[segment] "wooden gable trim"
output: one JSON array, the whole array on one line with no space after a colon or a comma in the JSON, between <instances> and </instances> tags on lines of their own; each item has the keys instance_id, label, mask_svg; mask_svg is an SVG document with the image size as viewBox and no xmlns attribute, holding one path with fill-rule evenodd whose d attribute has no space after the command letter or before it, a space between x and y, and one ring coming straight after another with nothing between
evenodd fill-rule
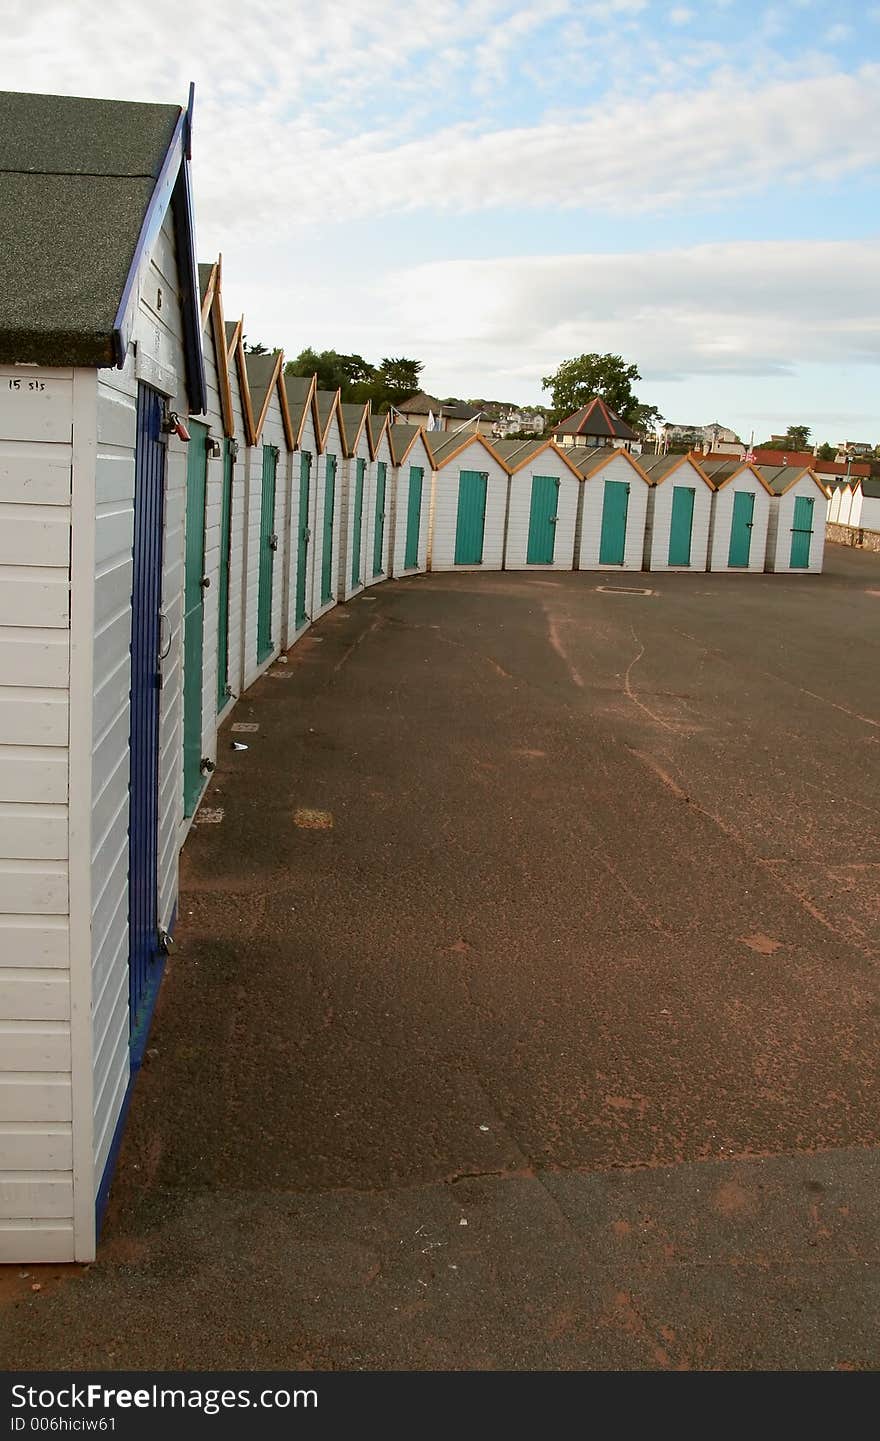
<instances>
[{"instance_id":1,"label":"wooden gable trim","mask_svg":"<svg viewBox=\"0 0 880 1441\"><path fill-rule=\"evenodd\" d=\"M230 438L234 437L234 411L225 334L225 323L222 305L222 255L218 259L212 269L212 277L208 289L211 294L210 316L212 325L219 386L224 435Z\"/></svg>"},{"instance_id":2,"label":"wooden gable trim","mask_svg":"<svg viewBox=\"0 0 880 1441\"><path fill-rule=\"evenodd\" d=\"M745 471L750 471L755 477L758 482L770 496L777 494L754 465L744 462L741 466L723 481L719 483L713 481L714 489L720 491L737 478Z\"/></svg>"},{"instance_id":3,"label":"wooden gable trim","mask_svg":"<svg viewBox=\"0 0 880 1441\"><path fill-rule=\"evenodd\" d=\"M650 483L657 487L663 484L678 471L683 464L689 464L712 493L717 489L711 479L701 468L690 453L681 456L677 462L661 477L655 480L651 478Z\"/></svg>"},{"instance_id":4,"label":"wooden gable trim","mask_svg":"<svg viewBox=\"0 0 880 1441\"><path fill-rule=\"evenodd\" d=\"M254 439L256 444L262 433L269 407L271 403L273 392L277 389L279 377L283 363L283 351L277 351L275 365L272 374L255 428ZM289 412L288 414L288 427L289 425Z\"/></svg>"},{"instance_id":5,"label":"wooden gable trim","mask_svg":"<svg viewBox=\"0 0 880 1441\"><path fill-rule=\"evenodd\" d=\"M341 391L337 388L323 431L321 430L320 414L316 399L315 404L316 437L321 455L326 451L327 439L335 416L336 418L343 450L345 445L345 436L340 409L341 399Z\"/></svg>"},{"instance_id":6,"label":"wooden gable trim","mask_svg":"<svg viewBox=\"0 0 880 1441\"><path fill-rule=\"evenodd\" d=\"M775 492L778 498L784 495L805 476L808 476L827 499L827 492L816 474L810 467L806 466L801 468L793 477L791 481L779 492Z\"/></svg>"},{"instance_id":7,"label":"wooden gable trim","mask_svg":"<svg viewBox=\"0 0 880 1441\"><path fill-rule=\"evenodd\" d=\"M430 443L427 448L432 459L433 469L438 470L443 469L465 450L469 446L476 443L482 446L493 458L506 474L510 475L510 470L507 464L488 442L485 437L478 432L471 431L467 433L461 444L455 448L447 455L437 461L430 449Z\"/></svg>"}]
</instances>

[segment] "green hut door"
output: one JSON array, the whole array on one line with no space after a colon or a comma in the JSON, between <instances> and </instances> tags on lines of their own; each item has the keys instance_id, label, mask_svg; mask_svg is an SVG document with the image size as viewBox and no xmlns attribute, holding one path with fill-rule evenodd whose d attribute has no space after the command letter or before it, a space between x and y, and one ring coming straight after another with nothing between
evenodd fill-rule
<instances>
[{"instance_id":1,"label":"green hut door","mask_svg":"<svg viewBox=\"0 0 880 1441\"><path fill-rule=\"evenodd\" d=\"M673 492L668 561L669 566L690 566L695 493L695 489L691 488L675 486Z\"/></svg>"},{"instance_id":2,"label":"green hut door","mask_svg":"<svg viewBox=\"0 0 880 1441\"><path fill-rule=\"evenodd\" d=\"M552 564L554 557L560 483L557 477L534 475L532 481L530 516L527 550L527 564Z\"/></svg>"},{"instance_id":3,"label":"green hut door","mask_svg":"<svg viewBox=\"0 0 880 1441\"><path fill-rule=\"evenodd\" d=\"M321 605L328 604L332 599L332 561L335 500L335 484L337 461L336 455L327 454L325 465L325 483L322 552Z\"/></svg>"},{"instance_id":4,"label":"green hut door","mask_svg":"<svg viewBox=\"0 0 880 1441\"><path fill-rule=\"evenodd\" d=\"M604 565L623 565L625 558L626 536L630 490L630 483L606 480L604 484L603 504L600 537L599 564Z\"/></svg>"},{"instance_id":5,"label":"green hut door","mask_svg":"<svg viewBox=\"0 0 880 1441\"><path fill-rule=\"evenodd\" d=\"M308 618L306 610L307 578L309 545L311 534L309 523L310 483L312 456L310 452L302 451L300 463L299 516L295 616L295 626L298 630Z\"/></svg>"},{"instance_id":6,"label":"green hut door","mask_svg":"<svg viewBox=\"0 0 880 1441\"><path fill-rule=\"evenodd\" d=\"M264 444L262 455L262 482L258 603L257 660L260 664L272 653L273 645L271 633L274 567L274 554L277 548L277 537L274 532L276 477L278 450L274 446Z\"/></svg>"},{"instance_id":7,"label":"green hut door","mask_svg":"<svg viewBox=\"0 0 880 1441\"><path fill-rule=\"evenodd\" d=\"M384 571L384 563L385 504L387 475L387 463L381 460L377 464L377 480L373 560L373 577L380 576Z\"/></svg>"},{"instance_id":8,"label":"green hut door","mask_svg":"<svg viewBox=\"0 0 880 1441\"><path fill-rule=\"evenodd\" d=\"M458 565L482 564L487 500L488 473L472 471L460 471L454 561Z\"/></svg>"},{"instance_id":9,"label":"green hut door","mask_svg":"<svg viewBox=\"0 0 880 1441\"><path fill-rule=\"evenodd\" d=\"M358 458L356 462L356 470L354 502L351 582L352 587L361 584L361 558L364 482L366 463L364 459Z\"/></svg>"},{"instance_id":10,"label":"green hut door","mask_svg":"<svg viewBox=\"0 0 880 1441\"><path fill-rule=\"evenodd\" d=\"M754 492L735 492L733 507L728 562L729 567L747 568L749 563L755 499Z\"/></svg>"},{"instance_id":11,"label":"green hut door","mask_svg":"<svg viewBox=\"0 0 880 1441\"><path fill-rule=\"evenodd\" d=\"M220 557L218 611L218 673L217 706L218 712L222 710L229 697L228 659L229 655L229 601L233 470L235 454L235 442L226 437L224 441L220 533Z\"/></svg>"},{"instance_id":12,"label":"green hut door","mask_svg":"<svg viewBox=\"0 0 880 1441\"><path fill-rule=\"evenodd\" d=\"M795 502L792 530L790 561L790 568L808 568L810 560L810 553L813 528L813 516L814 500L809 497L797 496Z\"/></svg>"},{"instance_id":13,"label":"green hut door","mask_svg":"<svg viewBox=\"0 0 880 1441\"><path fill-rule=\"evenodd\" d=\"M421 518L421 509L424 471L422 467L410 467L409 478L407 520L405 544L404 569L417 567Z\"/></svg>"},{"instance_id":14,"label":"green hut door","mask_svg":"<svg viewBox=\"0 0 880 1441\"><path fill-rule=\"evenodd\" d=\"M193 420L189 425L191 435L187 456L186 501L186 539L184 593L183 751L184 815L193 815L202 787L201 758L204 596L205 588L204 565L208 427Z\"/></svg>"}]
</instances>

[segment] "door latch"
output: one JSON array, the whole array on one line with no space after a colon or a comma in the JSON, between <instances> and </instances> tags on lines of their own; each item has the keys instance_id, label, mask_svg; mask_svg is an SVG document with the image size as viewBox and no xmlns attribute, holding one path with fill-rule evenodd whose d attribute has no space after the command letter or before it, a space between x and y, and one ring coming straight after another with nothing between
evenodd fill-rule
<instances>
[{"instance_id":1,"label":"door latch","mask_svg":"<svg viewBox=\"0 0 880 1441\"><path fill-rule=\"evenodd\" d=\"M278 536L274 534L268 537L268 545L271 550L277 551L278 547Z\"/></svg>"}]
</instances>

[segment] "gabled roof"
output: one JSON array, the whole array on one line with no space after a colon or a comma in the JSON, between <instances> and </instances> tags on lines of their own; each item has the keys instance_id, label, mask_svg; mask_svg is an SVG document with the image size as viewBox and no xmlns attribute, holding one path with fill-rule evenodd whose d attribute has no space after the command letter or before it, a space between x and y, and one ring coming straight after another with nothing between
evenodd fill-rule
<instances>
[{"instance_id":1,"label":"gabled roof","mask_svg":"<svg viewBox=\"0 0 880 1441\"><path fill-rule=\"evenodd\" d=\"M257 355L245 352L245 362L254 423L253 441L257 442L261 435L273 393L277 394L288 448L293 450L295 443L286 392L282 382L283 362L283 351Z\"/></svg>"},{"instance_id":2,"label":"gabled roof","mask_svg":"<svg viewBox=\"0 0 880 1441\"><path fill-rule=\"evenodd\" d=\"M429 453L433 459L435 469L440 469L470 445L480 445L509 473L507 465L486 437L475 431L443 432L431 431L424 433L425 441Z\"/></svg>"},{"instance_id":3,"label":"gabled roof","mask_svg":"<svg viewBox=\"0 0 880 1441\"><path fill-rule=\"evenodd\" d=\"M244 424L246 445L252 445L255 440L255 429L254 410L251 398L244 347L244 316L236 322L225 322L229 371L230 375L234 366L237 377Z\"/></svg>"},{"instance_id":4,"label":"gabled roof","mask_svg":"<svg viewBox=\"0 0 880 1441\"><path fill-rule=\"evenodd\" d=\"M393 423L389 428L389 439L393 465L398 466L403 463L420 436L425 434L421 427L405 423Z\"/></svg>"},{"instance_id":5,"label":"gabled roof","mask_svg":"<svg viewBox=\"0 0 880 1441\"><path fill-rule=\"evenodd\" d=\"M758 467L734 456L712 459L691 456L699 467L711 480L714 488L719 491L732 482L744 472L752 474L762 487L771 494L775 494Z\"/></svg>"},{"instance_id":6,"label":"gabled roof","mask_svg":"<svg viewBox=\"0 0 880 1441\"><path fill-rule=\"evenodd\" d=\"M333 417L337 413L340 406L340 390L328 391L316 388L315 395L319 425L319 445L323 452ZM344 442L344 431L340 422L340 439Z\"/></svg>"},{"instance_id":7,"label":"gabled roof","mask_svg":"<svg viewBox=\"0 0 880 1441\"><path fill-rule=\"evenodd\" d=\"M664 455L642 455L639 459L640 468L652 485L661 485L677 470L683 465L690 465L710 490L715 488L713 482L703 469L693 454L678 454L668 453Z\"/></svg>"},{"instance_id":8,"label":"gabled roof","mask_svg":"<svg viewBox=\"0 0 880 1441\"><path fill-rule=\"evenodd\" d=\"M623 459L639 476L643 481L648 482L648 477L641 465L630 453L621 448L604 446L597 447L575 446L560 448L561 452L567 455L573 465L582 478L592 475L616 459Z\"/></svg>"},{"instance_id":9,"label":"gabled roof","mask_svg":"<svg viewBox=\"0 0 880 1441\"><path fill-rule=\"evenodd\" d=\"M634 429L613 412L600 397L594 397L588 404L567 417L554 428L554 433L605 437L630 441L637 441L639 437Z\"/></svg>"},{"instance_id":10,"label":"gabled roof","mask_svg":"<svg viewBox=\"0 0 880 1441\"><path fill-rule=\"evenodd\" d=\"M526 439L499 439L493 441L493 448L512 474L532 463L539 455L548 450L561 459L578 479L582 478L579 470L566 452L578 447L561 448L551 438L534 437Z\"/></svg>"},{"instance_id":11,"label":"gabled roof","mask_svg":"<svg viewBox=\"0 0 880 1441\"><path fill-rule=\"evenodd\" d=\"M189 170L192 94L187 107L0 91L0 362L98 367L123 365L131 338L143 272L170 207L175 230L189 406L197 414L205 409L205 386L200 337L200 309L194 249Z\"/></svg>"},{"instance_id":12,"label":"gabled roof","mask_svg":"<svg viewBox=\"0 0 880 1441\"><path fill-rule=\"evenodd\" d=\"M369 402L361 403L340 403L340 413L346 451L347 455L354 455L362 431L366 426L369 409ZM371 438L367 427L368 445L372 451Z\"/></svg>"},{"instance_id":13,"label":"gabled roof","mask_svg":"<svg viewBox=\"0 0 880 1441\"><path fill-rule=\"evenodd\" d=\"M773 494L779 496L784 494L804 476L808 476L815 484L818 489L827 497L827 492L819 479L809 466L800 467L791 465L775 467L756 464L755 468L763 478Z\"/></svg>"},{"instance_id":14,"label":"gabled roof","mask_svg":"<svg viewBox=\"0 0 880 1441\"><path fill-rule=\"evenodd\" d=\"M371 446L373 457L377 455L383 434L389 427L389 416L387 412L378 414L370 411L368 415L368 422L371 438Z\"/></svg>"},{"instance_id":15,"label":"gabled roof","mask_svg":"<svg viewBox=\"0 0 880 1441\"><path fill-rule=\"evenodd\" d=\"M317 384L316 376L305 377L288 375L283 375L283 383L287 399L295 448L301 445L306 419L311 411L313 417L316 441L319 435L319 422L314 398Z\"/></svg>"},{"instance_id":16,"label":"gabled roof","mask_svg":"<svg viewBox=\"0 0 880 1441\"><path fill-rule=\"evenodd\" d=\"M855 488L860 489L865 498L874 499L880 499L880 477L860 477Z\"/></svg>"}]
</instances>

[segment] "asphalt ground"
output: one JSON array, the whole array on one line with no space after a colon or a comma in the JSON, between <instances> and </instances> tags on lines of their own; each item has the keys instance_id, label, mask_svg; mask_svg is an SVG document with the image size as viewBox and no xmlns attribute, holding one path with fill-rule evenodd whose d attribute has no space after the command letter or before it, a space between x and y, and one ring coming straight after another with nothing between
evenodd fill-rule
<instances>
[{"instance_id":1,"label":"asphalt ground","mask_svg":"<svg viewBox=\"0 0 880 1441\"><path fill-rule=\"evenodd\" d=\"M0 1292L0 1362L8 1368L575 1369L867 1369L880 1362L880 840L880 557L829 545L824 576L440 574L381 585L330 613L243 698L221 736L218 767L184 852L179 927L143 1071L139 1076L98 1260L92 1267L8 1267Z\"/></svg>"}]
</instances>

